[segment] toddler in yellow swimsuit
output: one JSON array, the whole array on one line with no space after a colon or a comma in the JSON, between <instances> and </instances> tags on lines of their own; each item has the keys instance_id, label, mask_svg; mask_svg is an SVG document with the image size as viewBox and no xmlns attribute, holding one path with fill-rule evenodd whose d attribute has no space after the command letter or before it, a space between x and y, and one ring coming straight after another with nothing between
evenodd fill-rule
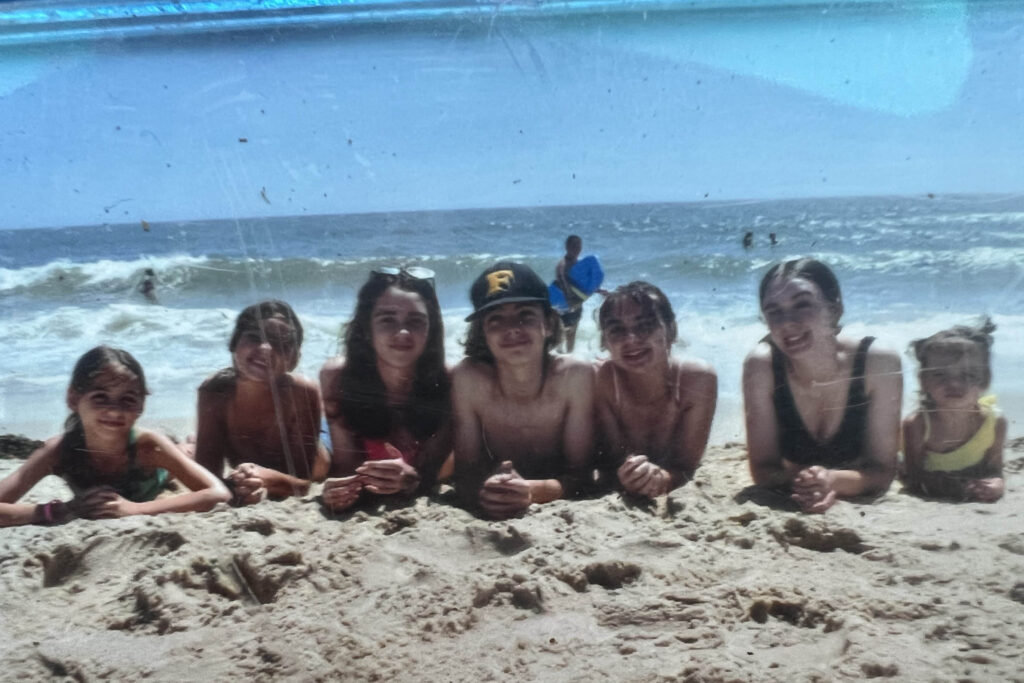
<instances>
[{"instance_id":1,"label":"toddler in yellow swimsuit","mask_svg":"<svg viewBox=\"0 0 1024 683\"><path fill-rule=\"evenodd\" d=\"M994 502L1003 495L1002 457L1007 428L1006 420L995 407L995 397L982 395L991 382L990 352L995 325L987 318L977 327L957 326L912 343L912 349L920 364L921 406L903 422L904 452L903 482L911 491L928 496L978 502Z\"/></svg>"}]
</instances>

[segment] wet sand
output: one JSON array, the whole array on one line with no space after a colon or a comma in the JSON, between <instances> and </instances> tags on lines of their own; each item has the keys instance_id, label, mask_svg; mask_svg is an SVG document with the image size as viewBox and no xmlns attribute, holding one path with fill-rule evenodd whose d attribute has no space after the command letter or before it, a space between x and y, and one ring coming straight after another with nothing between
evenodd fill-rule
<instances>
[{"instance_id":1,"label":"wet sand","mask_svg":"<svg viewBox=\"0 0 1024 683\"><path fill-rule=\"evenodd\" d=\"M899 484L873 503L840 502L824 516L803 516L783 501L751 489L741 445L711 447L693 483L652 504L638 504L613 493L598 499L537 505L523 518L505 522L482 521L438 498L422 498L405 507L368 509L337 517L324 514L315 497L188 514L0 530L0 681L70 677L77 680L270 680L819 681L888 677L901 680L1024 680L1024 444L1019 441L1006 453L1008 494L996 505L936 503L903 494ZM50 477L27 497L40 502L64 494L64 483ZM0 472L8 473L19 461L4 460Z\"/></svg>"}]
</instances>

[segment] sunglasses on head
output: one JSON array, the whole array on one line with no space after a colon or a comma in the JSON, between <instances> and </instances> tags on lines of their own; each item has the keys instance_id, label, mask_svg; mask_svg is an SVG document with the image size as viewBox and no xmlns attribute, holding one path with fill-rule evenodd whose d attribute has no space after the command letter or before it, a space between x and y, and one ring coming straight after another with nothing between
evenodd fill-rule
<instances>
[{"instance_id":1,"label":"sunglasses on head","mask_svg":"<svg viewBox=\"0 0 1024 683\"><path fill-rule=\"evenodd\" d=\"M374 269L370 275L377 277L387 278L392 281L405 279L410 280L419 280L426 281L433 290L435 287L435 272L429 268L418 266L405 267L387 266L381 266Z\"/></svg>"}]
</instances>

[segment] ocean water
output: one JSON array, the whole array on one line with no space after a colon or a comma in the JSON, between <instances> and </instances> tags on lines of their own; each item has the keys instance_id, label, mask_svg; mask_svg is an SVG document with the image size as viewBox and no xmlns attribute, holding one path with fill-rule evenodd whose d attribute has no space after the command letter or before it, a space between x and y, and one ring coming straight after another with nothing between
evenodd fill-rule
<instances>
[{"instance_id":1,"label":"ocean water","mask_svg":"<svg viewBox=\"0 0 1024 683\"><path fill-rule=\"evenodd\" d=\"M761 274L775 261L809 254L832 264L844 289L846 334L874 334L880 342L903 352L911 340L988 313L997 322L993 389L1009 419L1011 435L1019 435L1024 392L1024 196L943 196L851 198L687 204L655 204L448 211L0 230L0 430L41 438L58 432L65 416L64 393L73 363L86 350L101 342L126 348L142 362L152 392L141 421L183 434L194 429L195 390L206 376L231 362L226 346L238 310L263 298L282 298L293 305L307 330L298 372L315 378L324 360L338 352L338 332L353 310L356 291L371 269L383 265L422 265L434 269L445 320L447 358L454 365L461 357L470 282L483 269L498 259L524 260L549 280L568 233L582 235L585 253L598 254L606 272L606 288L643 278L664 289L676 310L681 339L676 353L704 358L719 371L720 399L712 434L712 443L743 439L740 374L743 357L767 331L759 317L756 293ZM598 296L588 302L578 337L576 356L603 358L594 320ZM904 355L905 411L916 403L916 364ZM149 303L136 289L148 268L155 270L157 304ZM754 245L745 249L741 240L750 230Z\"/></svg>"}]
</instances>

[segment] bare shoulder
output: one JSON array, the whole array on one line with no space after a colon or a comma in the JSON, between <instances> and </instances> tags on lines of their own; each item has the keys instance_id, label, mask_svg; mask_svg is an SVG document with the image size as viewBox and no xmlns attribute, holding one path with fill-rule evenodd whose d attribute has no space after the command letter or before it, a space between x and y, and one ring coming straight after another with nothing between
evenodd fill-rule
<instances>
[{"instance_id":1,"label":"bare shoulder","mask_svg":"<svg viewBox=\"0 0 1024 683\"><path fill-rule=\"evenodd\" d=\"M136 429L135 441L138 448L158 448L162 450L172 450L176 452L181 451L171 437L161 431L146 429Z\"/></svg>"},{"instance_id":2,"label":"bare shoulder","mask_svg":"<svg viewBox=\"0 0 1024 683\"><path fill-rule=\"evenodd\" d=\"M319 385L310 378L303 376L289 373L281 377L282 386L291 388L304 395L311 395L318 394L319 390Z\"/></svg>"},{"instance_id":3,"label":"bare shoulder","mask_svg":"<svg viewBox=\"0 0 1024 683\"><path fill-rule=\"evenodd\" d=\"M678 371L681 383L700 383L704 384L717 381L717 374L714 368L704 360L696 358L686 358L682 359L673 359L672 364Z\"/></svg>"},{"instance_id":4,"label":"bare shoulder","mask_svg":"<svg viewBox=\"0 0 1024 683\"><path fill-rule=\"evenodd\" d=\"M468 358L464 358L450 371L453 390L460 395L473 394L478 395L484 393L489 386L495 381L495 372L492 366L483 362Z\"/></svg>"},{"instance_id":5,"label":"bare shoulder","mask_svg":"<svg viewBox=\"0 0 1024 683\"><path fill-rule=\"evenodd\" d=\"M28 458L33 458L46 461L52 463L58 455L60 451L61 444L65 434L60 434L45 440L42 445L30 454Z\"/></svg>"},{"instance_id":6,"label":"bare shoulder","mask_svg":"<svg viewBox=\"0 0 1024 683\"><path fill-rule=\"evenodd\" d=\"M876 341L868 347L865 371L870 374L875 371L880 372L889 372L893 370L899 370L901 367L901 361L900 354L893 348L887 344Z\"/></svg>"},{"instance_id":7,"label":"bare shoulder","mask_svg":"<svg viewBox=\"0 0 1024 683\"><path fill-rule=\"evenodd\" d=\"M1000 412L996 417L995 427L998 435L1005 437L1008 427L1008 422L1005 416Z\"/></svg>"},{"instance_id":8,"label":"bare shoulder","mask_svg":"<svg viewBox=\"0 0 1024 683\"><path fill-rule=\"evenodd\" d=\"M322 387L330 386L339 376L345 366L345 360L343 356L336 356L327 360L322 367L319 374L320 382Z\"/></svg>"},{"instance_id":9,"label":"bare shoulder","mask_svg":"<svg viewBox=\"0 0 1024 683\"><path fill-rule=\"evenodd\" d=\"M883 344L873 343L868 350L865 365L866 386L869 392L879 389L894 397L899 395L902 384L902 367L899 353Z\"/></svg>"},{"instance_id":10,"label":"bare shoulder","mask_svg":"<svg viewBox=\"0 0 1024 683\"><path fill-rule=\"evenodd\" d=\"M760 342L749 352L744 360L743 369L744 375L757 375L771 372L772 358L771 346L766 342Z\"/></svg>"},{"instance_id":11,"label":"bare shoulder","mask_svg":"<svg viewBox=\"0 0 1024 683\"><path fill-rule=\"evenodd\" d=\"M595 390L598 396L610 395L614 390L614 366L611 360L598 361L594 366Z\"/></svg>"},{"instance_id":12,"label":"bare shoulder","mask_svg":"<svg viewBox=\"0 0 1024 683\"><path fill-rule=\"evenodd\" d=\"M919 410L915 410L902 420L902 427L905 437L922 434L924 430L924 418L923 413Z\"/></svg>"},{"instance_id":13,"label":"bare shoulder","mask_svg":"<svg viewBox=\"0 0 1024 683\"><path fill-rule=\"evenodd\" d=\"M569 385L593 387L596 372L594 364L569 356L553 356L548 369L549 377L559 382L563 382Z\"/></svg>"},{"instance_id":14,"label":"bare shoulder","mask_svg":"<svg viewBox=\"0 0 1024 683\"><path fill-rule=\"evenodd\" d=\"M200 385L199 390L200 397L215 395L227 395L233 393L237 386L237 374L234 368L229 367L218 371L209 377Z\"/></svg>"}]
</instances>

